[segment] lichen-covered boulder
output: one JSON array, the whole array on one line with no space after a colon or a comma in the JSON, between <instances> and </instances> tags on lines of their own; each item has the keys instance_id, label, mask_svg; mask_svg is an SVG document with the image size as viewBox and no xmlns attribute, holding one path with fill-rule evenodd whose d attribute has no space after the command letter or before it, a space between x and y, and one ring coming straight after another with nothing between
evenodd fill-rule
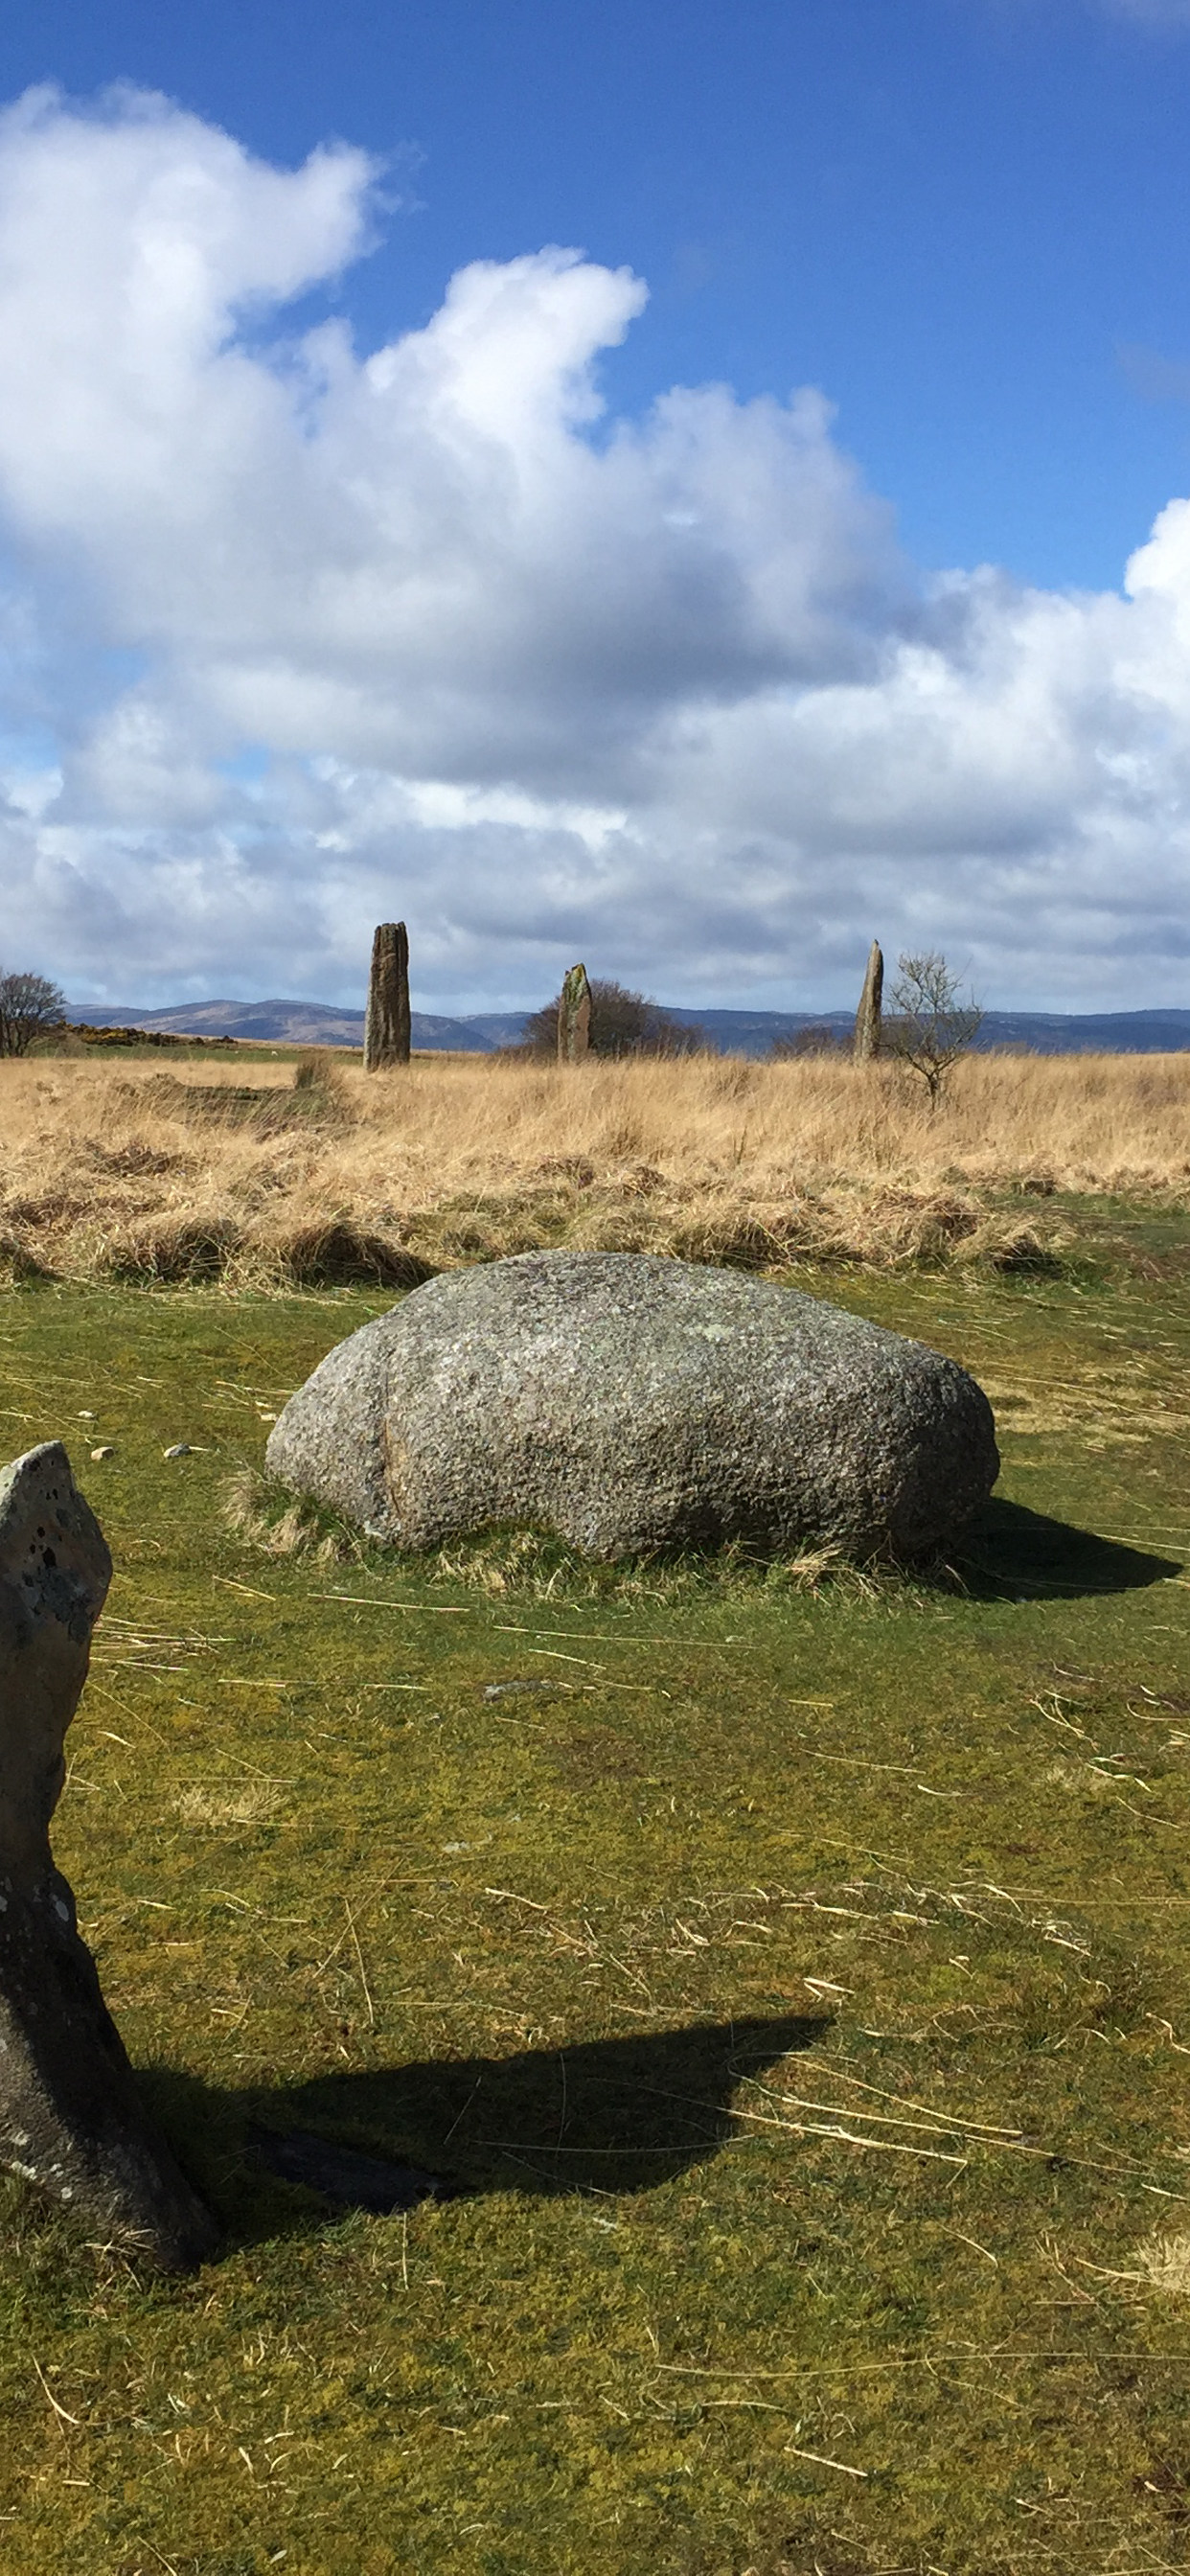
<instances>
[{"instance_id":1,"label":"lichen-covered boulder","mask_svg":"<svg viewBox=\"0 0 1190 2576\"><path fill-rule=\"evenodd\" d=\"M215 2226L150 2119L102 1994L92 1956L78 1933L72 1891L52 1860L48 1827L64 1781L63 1742L86 1678L92 1630L110 1581L111 1561L100 1527L74 1484L66 1450L51 1442L20 1457L0 1474L0 2162L73 2210L94 2230L167 2269L185 2268L214 2249Z\"/></svg>"},{"instance_id":2,"label":"lichen-covered boulder","mask_svg":"<svg viewBox=\"0 0 1190 2576\"><path fill-rule=\"evenodd\" d=\"M829 1543L856 1557L919 1555L951 1537L986 1500L998 1472L993 1417L985 1395L962 1367L921 1345L794 1290L719 1269L646 1255L539 1251L432 1280L334 1349L284 1408L268 1441L267 1464L277 1479L334 1507L369 1533L411 1551L496 1524L529 1525L553 1532L595 1558L614 1559L663 1546L739 1540L766 1551Z\"/></svg>"}]
</instances>

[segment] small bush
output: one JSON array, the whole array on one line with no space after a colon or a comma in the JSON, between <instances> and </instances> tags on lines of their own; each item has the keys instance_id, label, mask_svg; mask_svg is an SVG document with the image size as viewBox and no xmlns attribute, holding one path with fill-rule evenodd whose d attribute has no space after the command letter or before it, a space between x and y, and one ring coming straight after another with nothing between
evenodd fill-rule
<instances>
[{"instance_id":1,"label":"small bush","mask_svg":"<svg viewBox=\"0 0 1190 2576\"><path fill-rule=\"evenodd\" d=\"M702 1031L679 1020L653 1000L610 979L591 980L590 1053L598 1058L615 1060L630 1057L680 1058L701 1053L708 1043ZM557 1059L560 994L529 1017L518 1053L553 1062Z\"/></svg>"}]
</instances>

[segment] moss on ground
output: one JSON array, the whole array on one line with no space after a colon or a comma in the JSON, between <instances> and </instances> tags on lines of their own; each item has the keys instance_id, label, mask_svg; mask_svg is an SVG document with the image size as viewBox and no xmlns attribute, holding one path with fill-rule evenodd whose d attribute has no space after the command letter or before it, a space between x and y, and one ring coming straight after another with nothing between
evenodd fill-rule
<instances>
[{"instance_id":1,"label":"moss on ground","mask_svg":"<svg viewBox=\"0 0 1190 2576\"><path fill-rule=\"evenodd\" d=\"M749 1567L589 1577L560 1553L499 1545L428 1565L264 1554L220 1518L228 1477L259 1468L269 1416L332 1342L390 1301L358 1292L284 1299L26 1287L0 1306L4 1454L63 1434L117 1559L55 1836L113 2007L167 2125L222 2213L227 2251L193 2282L155 2283L79 2239L15 2183L2 2184L0 2558L7 2576L264 2576L591 2576L870 2576L879 2571L1138 2571L1188 2564L1190 2339L1190 2013L1187 1313L1171 1283L798 1276L957 1355L994 1393L1006 1459L1000 1497L953 1583L780 1583ZM460 2196L393 2217L336 2214L251 2164L253 2120L394 2153L456 2178Z\"/></svg>"}]
</instances>

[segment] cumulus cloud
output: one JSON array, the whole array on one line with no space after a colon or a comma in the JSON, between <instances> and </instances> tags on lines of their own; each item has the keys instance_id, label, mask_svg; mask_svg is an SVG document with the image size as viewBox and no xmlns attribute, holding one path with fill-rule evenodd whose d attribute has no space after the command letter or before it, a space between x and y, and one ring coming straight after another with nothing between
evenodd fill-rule
<instances>
[{"instance_id":1,"label":"cumulus cloud","mask_svg":"<svg viewBox=\"0 0 1190 2576\"><path fill-rule=\"evenodd\" d=\"M944 944L995 998L1072 1004L1181 997L1190 719L1190 503L1173 501L1132 563L1123 595L1027 591L985 568L926 580L899 553L891 515L835 441L829 406L814 389L742 403L723 385L668 389L639 421L607 417L597 365L643 311L645 285L561 247L463 269L428 324L361 352L340 318L294 330L285 307L335 280L375 237L378 172L365 154L336 144L283 171L163 99L121 91L86 113L41 90L0 117L0 525L7 574L0 618L8 739L0 744L0 953L49 969L77 993L122 1000L265 990L357 997L372 923L398 910L410 921L420 999L457 1004L537 998L573 955L679 998L827 1001L847 993L874 931L890 945Z\"/></svg>"}]
</instances>

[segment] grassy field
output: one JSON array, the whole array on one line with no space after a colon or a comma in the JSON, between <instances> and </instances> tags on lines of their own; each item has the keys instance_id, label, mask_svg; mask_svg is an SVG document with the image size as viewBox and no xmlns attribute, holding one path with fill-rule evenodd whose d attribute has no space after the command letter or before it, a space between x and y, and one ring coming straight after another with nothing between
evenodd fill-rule
<instances>
[{"instance_id":1,"label":"grassy field","mask_svg":"<svg viewBox=\"0 0 1190 2576\"><path fill-rule=\"evenodd\" d=\"M118 1569L79 1720L55 1841L133 2059L227 2230L224 2255L192 2282L152 2282L76 2236L15 2183L0 2185L0 2560L5 2576L405 2576L865 2576L1164 2570L1190 2565L1190 1681L1190 1460L1183 1215L1135 1197L1097 1220L1130 1254L1075 1278L1016 1278L973 1267L796 1275L973 1366L997 1404L1005 1466L999 1496L953 1582L802 1582L796 1567L587 1570L548 1548L493 1542L444 1565L255 1550L221 1518L228 1480L259 1466L270 1415L329 1345L388 1300L360 1289L289 1297L42 1283L12 1290L0 1309L4 1454L62 1433L112 1543ZM253 2165L253 2120L409 2157L462 2187L401 2217L337 2212Z\"/></svg>"},{"instance_id":2,"label":"grassy field","mask_svg":"<svg viewBox=\"0 0 1190 2576\"><path fill-rule=\"evenodd\" d=\"M763 1268L792 1259L898 1266L919 1261L1025 1271L1077 1259L1108 1195L1148 1220L1183 1222L1190 1179L1190 1057L968 1057L934 1116L920 1082L892 1062L856 1069L843 1057L760 1064L716 1057L556 1068L488 1058L425 1056L403 1071L372 1077L327 1055L310 1058L299 1086L293 1064L245 1053L233 1062L138 1057L0 1062L0 1276L181 1282L219 1278L236 1287L279 1288L353 1282L400 1286L434 1267L550 1244L654 1250Z\"/></svg>"}]
</instances>

